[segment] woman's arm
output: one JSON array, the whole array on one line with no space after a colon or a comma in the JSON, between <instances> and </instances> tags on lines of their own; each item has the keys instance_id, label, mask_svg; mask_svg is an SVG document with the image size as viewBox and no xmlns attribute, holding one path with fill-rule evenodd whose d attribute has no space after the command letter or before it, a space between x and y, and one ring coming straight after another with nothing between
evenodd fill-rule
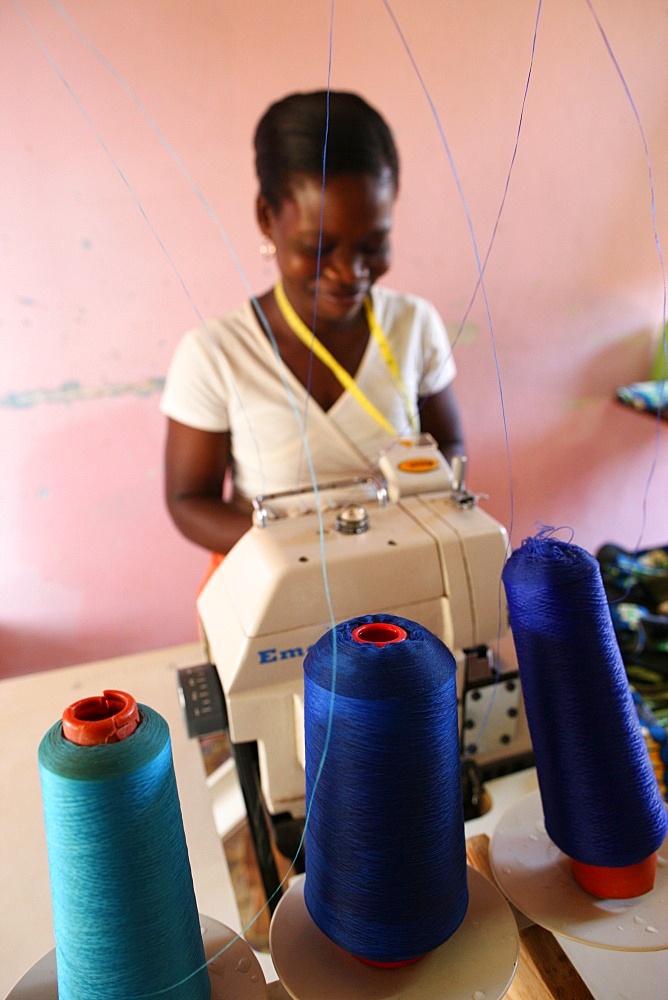
<instances>
[{"instance_id":1,"label":"woman's arm","mask_svg":"<svg viewBox=\"0 0 668 1000\"><path fill-rule=\"evenodd\" d=\"M439 392L419 400L419 409L421 430L430 433L437 443L441 452L449 462L456 455L465 455L465 445L459 409L452 386L448 385Z\"/></svg>"},{"instance_id":2,"label":"woman's arm","mask_svg":"<svg viewBox=\"0 0 668 1000\"><path fill-rule=\"evenodd\" d=\"M191 541L213 552L227 553L251 525L251 515L238 510L222 498L223 483L230 458L230 436L228 432L211 432L199 430L169 419L165 455L165 497L168 510L178 530Z\"/></svg>"}]
</instances>

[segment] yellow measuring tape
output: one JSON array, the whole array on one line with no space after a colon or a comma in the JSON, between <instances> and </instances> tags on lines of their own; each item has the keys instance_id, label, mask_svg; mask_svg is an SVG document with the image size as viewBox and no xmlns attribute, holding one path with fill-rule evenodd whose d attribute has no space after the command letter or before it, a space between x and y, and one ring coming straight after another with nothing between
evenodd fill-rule
<instances>
[{"instance_id":1,"label":"yellow measuring tape","mask_svg":"<svg viewBox=\"0 0 668 1000\"><path fill-rule=\"evenodd\" d=\"M345 390L349 392L370 416L374 419L392 436L398 436L398 432L360 389L353 378L300 318L288 300L280 279L274 287L274 295L281 314L292 331L302 342L331 371ZM416 434L419 429L415 415L395 357L388 341L376 318L370 298L364 300L365 313L370 332L379 349L387 367L402 396L411 427Z\"/></svg>"}]
</instances>

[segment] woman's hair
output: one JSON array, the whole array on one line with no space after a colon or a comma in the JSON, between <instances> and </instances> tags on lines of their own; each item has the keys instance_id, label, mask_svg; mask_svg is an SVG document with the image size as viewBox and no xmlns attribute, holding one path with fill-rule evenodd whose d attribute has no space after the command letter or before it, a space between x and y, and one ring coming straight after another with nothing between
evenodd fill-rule
<instances>
[{"instance_id":1,"label":"woman's hair","mask_svg":"<svg viewBox=\"0 0 668 1000\"><path fill-rule=\"evenodd\" d=\"M270 106L257 124L254 141L256 170L261 193L276 212L289 192L295 174L340 175L349 173L378 175L389 169L395 188L399 186L399 162L397 150L389 127L379 113L354 92L317 91L289 95Z\"/></svg>"}]
</instances>

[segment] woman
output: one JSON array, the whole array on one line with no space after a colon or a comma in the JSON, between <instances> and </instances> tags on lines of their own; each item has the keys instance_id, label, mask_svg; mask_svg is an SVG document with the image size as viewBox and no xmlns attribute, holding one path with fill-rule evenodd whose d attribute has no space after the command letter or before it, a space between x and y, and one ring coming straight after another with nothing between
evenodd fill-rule
<instances>
[{"instance_id":1,"label":"woman","mask_svg":"<svg viewBox=\"0 0 668 1000\"><path fill-rule=\"evenodd\" d=\"M392 214L399 187L399 159L390 131L381 116L356 94L326 91L290 95L269 108L256 128L255 147L259 192L256 205L257 221L280 274L276 287L221 318L188 333L177 349L168 376L161 409L169 419L166 452L166 501L175 524L188 539L214 552L226 553L251 524L251 502L254 496L310 486L312 473L320 484L366 472L395 437L420 430L430 432L447 458L464 451L460 421L451 386L456 371L444 327L432 306L420 298L394 293L375 284L390 268Z\"/></svg>"}]
</instances>

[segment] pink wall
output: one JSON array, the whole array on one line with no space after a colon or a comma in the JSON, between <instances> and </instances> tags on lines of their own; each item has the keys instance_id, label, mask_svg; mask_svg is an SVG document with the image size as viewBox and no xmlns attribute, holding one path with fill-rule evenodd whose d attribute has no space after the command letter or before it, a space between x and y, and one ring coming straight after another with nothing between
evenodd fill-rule
<instances>
[{"instance_id":1,"label":"pink wall","mask_svg":"<svg viewBox=\"0 0 668 1000\"><path fill-rule=\"evenodd\" d=\"M206 556L178 536L164 513L161 492L163 421L158 411L159 383L181 331L245 298L247 281L258 292L271 281L254 225L250 136L257 117L271 100L290 90L327 85L331 3L268 0L63 0L69 23L45 0L17 0L0 7L0 97L3 143L0 161L1 419L0 618L1 673L19 673L188 641L196 637L193 596ZM608 539L629 547L668 542L668 428L613 402L615 385L646 377L662 320L662 273L653 231L648 166L637 121L587 2L545 0L540 18L533 71L510 190L485 278L492 328L479 295L456 347L458 392L466 417L472 486L491 495L486 509L511 527L515 545L539 523L571 525L576 542L592 550ZM388 283L432 297L455 332L475 287L477 268L466 213L430 106L384 3L339 0L334 6L331 85L362 91L393 123L403 155L404 179L396 226L395 264ZM518 128L539 0L392 0L393 10L441 121L483 257L497 216ZM651 159L659 240L668 245L668 7L658 0L595 0L595 7L638 109ZM133 90L216 213L243 270L243 279L218 228L128 93L95 54L96 49ZM507 425L510 480L499 381Z\"/></svg>"}]
</instances>

